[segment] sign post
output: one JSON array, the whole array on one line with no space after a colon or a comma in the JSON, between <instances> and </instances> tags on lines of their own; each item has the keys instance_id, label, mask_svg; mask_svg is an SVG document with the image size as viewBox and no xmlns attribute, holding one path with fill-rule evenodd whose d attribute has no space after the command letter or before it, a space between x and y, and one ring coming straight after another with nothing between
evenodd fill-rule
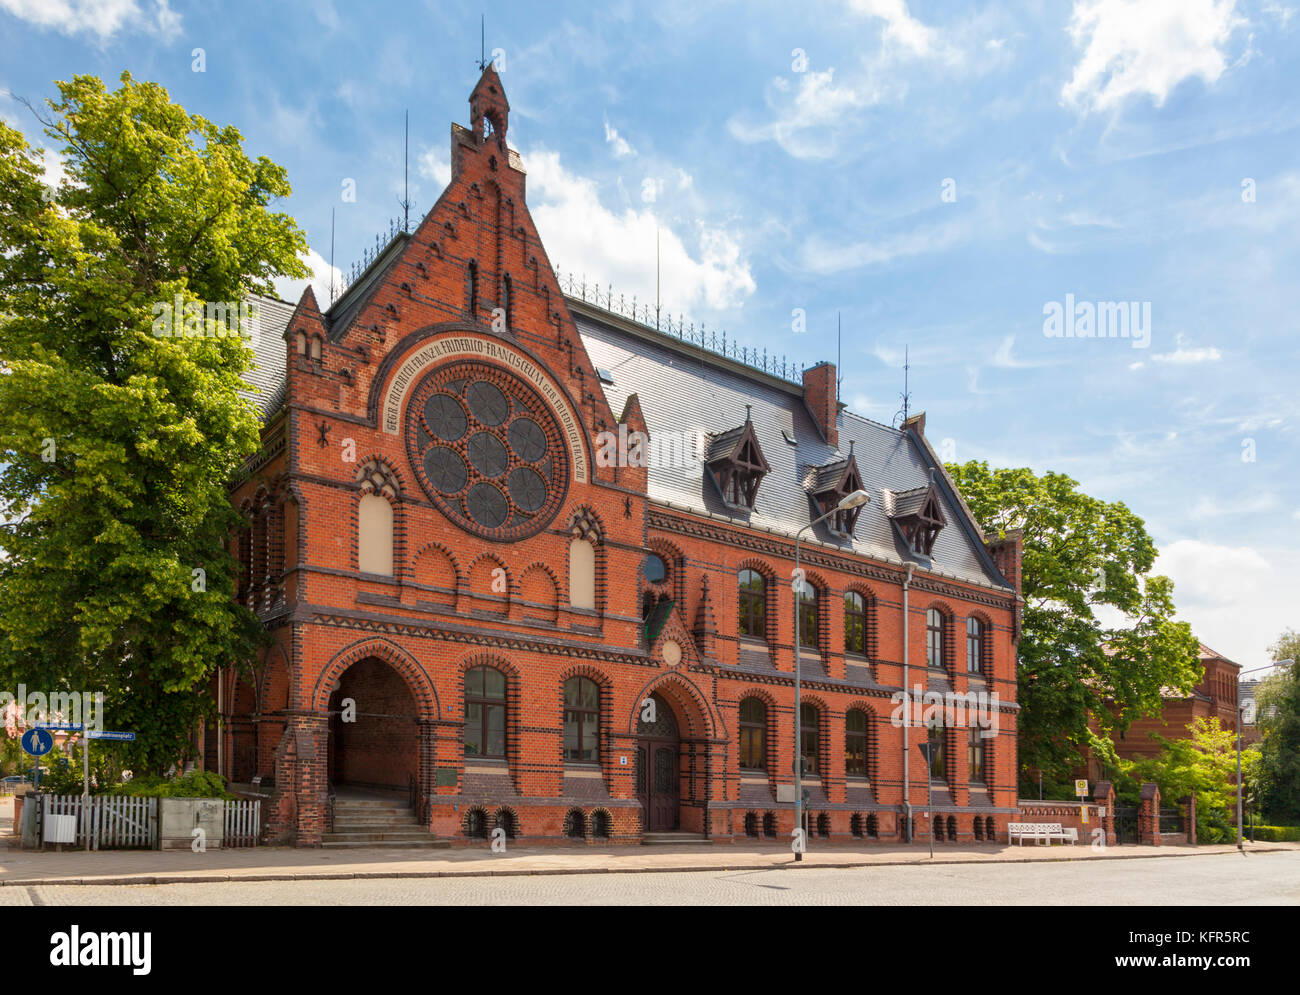
<instances>
[{"instance_id":1,"label":"sign post","mask_svg":"<svg viewBox=\"0 0 1300 995\"><path fill-rule=\"evenodd\" d=\"M934 824L932 804L932 768L934 757L942 748L942 743L927 742L917 744L926 762L927 782L927 819L929 826L930 857L933 858L934 852Z\"/></svg>"},{"instance_id":2,"label":"sign post","mask_svg":"<svg viewBox=\"0 0 1300 995\"><path fill-rule=\"evenodd\" d=\"M91 739L105 739L123 741L134 741L136 735L132 732L103 731L87 730L85 734L85 741L83 751L83 813L86 819L85 830L85 847L88 852L91 848L89 814L89 751Z\"/></svg>"},{"instance_id":3,"label":"sign post","mask_svg":"<svg viewBox=\"0 0 1300 995\"><path fill-rule=\"evenodd\" d=\"M1088 822L1088 815L1085 800L1088 794L1088 783L1087 779L1075 779L1075 794L1080 800L1082 822L1086 825Z\"/></svg>"}]
</instances>

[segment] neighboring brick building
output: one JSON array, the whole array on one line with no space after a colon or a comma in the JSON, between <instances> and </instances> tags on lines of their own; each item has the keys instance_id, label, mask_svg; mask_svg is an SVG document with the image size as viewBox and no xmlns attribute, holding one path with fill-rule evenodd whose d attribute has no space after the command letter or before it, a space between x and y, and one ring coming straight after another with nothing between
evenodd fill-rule
<instances>
[{"instance_id":1,"label":"neighboring brick building","mask_svg":"<svg viewBox=\"0 0 1300 995\"><path fill-rule=\"evenodd\" d=\"M1222 729L1235 731L1237 727L1237 696L1241 666L1200 643L1198 657L1205 673L1190 695L1168 688L1161 689L1162 707L1160 715L1142 718L1133 722L1125 732L1116 732L1114 742L1118 756L1126 760L1135 760L1157 756L1163 748L1150 735L1155 733L1167 739L1190 739L1189 725L1197 718L1218 718ZM1086 776L1093 780L1109 776L1095 758L1088 757Z\"/></svg>"},{"instance_id":2,"label":"neighboring brick building","mask_svg":"<svg viewBox=\"0 0 1300 995\"><path fill-rule=\"evenodd\" d=\"M314 846L328 835L332 800L359 788L400 792L437 837L479 839L497 824L523 839L641 839L646 832L678 830L724 841L756 834L788 839L793 823L793 534L860 486L872 501L805 534L802 679L812 838L901 837L905 804L925 806L927 778L916 743L927 733L891 723L893 693L907 682L934 692L997 692L995 736L949 727L934 798L943 838L988 838L1015 813L1019 536L986 545L924 434L924 414L893 430L842 410L833 365L819 364L788 380L627 317L563 293L526 208L524 164L507 145L508 103L490 66L470 95L472 128L452 126L452 182L412 234L399 233L324 314L309 289L295 308L263 301L263 334L258 344L264 448L233 496L252 524L235 546L243 567L239 595L264 618L273 641L249 683L228 674L222 688L221 766L236 780L272 784L272 835Z\"/></svg>"}]
</instances>

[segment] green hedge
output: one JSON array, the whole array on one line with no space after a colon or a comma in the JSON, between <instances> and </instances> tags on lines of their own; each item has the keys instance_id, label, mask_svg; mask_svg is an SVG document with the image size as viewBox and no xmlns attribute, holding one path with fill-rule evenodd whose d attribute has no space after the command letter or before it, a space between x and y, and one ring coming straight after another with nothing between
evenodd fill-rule
<instances>
[{"instance_id":1,"label":"green hedge","mask_svg":"<svg viewBox=\"0 0 1300 995\"><path fill-rule=\"evenodd\" d=\"M1253 828L1253 836L1256 841L1269 842L1300 842L1300 826L1266 826L1257 824ZM1251 832L1248 827L1247 836Z\"/></svg>"},{"instance_id":2,"label":"green hedge","mask_svg":"<svg viewBox=\"0 0 1300 995\"><path fill-rule=\"evenodd\" d=\"M130 781L117 784L110 789L109 794L120 795L162 797L187 797L232 799L236 797L225 791L225 779L213 772L194 771L181 777L170 779L155 777L136 778Z\"/></svg>"}]
</instances>

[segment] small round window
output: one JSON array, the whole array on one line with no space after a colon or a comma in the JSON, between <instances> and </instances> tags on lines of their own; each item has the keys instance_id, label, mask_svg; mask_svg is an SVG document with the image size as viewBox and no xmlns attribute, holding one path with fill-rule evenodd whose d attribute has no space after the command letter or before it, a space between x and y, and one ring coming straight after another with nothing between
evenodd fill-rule
<instances>
[{"instance_id":1,"label":"small round window","mask_svg":"<svg viewBox=\"0 0 1300 995\"><path fill-rule=\"evenodd\" d=\"M659 583L665 580L667 576L667 568L663 559L654 554L647 554L644 563L644 571L647 582L652 583Z\"/></svg>"}]
</instances>

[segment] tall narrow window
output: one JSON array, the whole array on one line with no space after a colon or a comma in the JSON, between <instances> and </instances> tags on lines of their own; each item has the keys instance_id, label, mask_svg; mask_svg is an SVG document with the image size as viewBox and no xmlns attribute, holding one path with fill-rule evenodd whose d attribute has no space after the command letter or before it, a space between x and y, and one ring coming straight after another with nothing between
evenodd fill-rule
<instances>
[{"instance_id":1,"label":"tall narrow window","mask_svg":"<svg viewBox=\"0 0 1300 995\"><path fill-rule=\"evenodd\" d=\"M477 667L467 671L465 681L466 714L465 719L465 756L494 757L506 757L506 683L504 674L490 667Z\"/></svg>"},{"instance_id":2,"label":"tall narrow window","mask_svg":"<svg viewBox=\"0 0 1300 995\"><path fill-rule=\"evenodd\" d=\"M599 686L589 678L575 677L564 681L564 757L566 761L594 762L598 761L599 719Z\"/></svg>"},{"instance_id":3,"label":"tall narrow window","mask_svg":"<svg viewBox=\"0 0 1300 995\"><path fill-rule=\"evenodd\" d=\"M927 630L926 634L927 656L928 667L942 669L944 665L944 616L938 608L930 608L927 613Z\"/></svg>"},{"instance_id":4,"label":"tall narrow window","mask_svg":"<svg viewBox=\"0 0 1300 995\"><path fill-rule=\"evenodd\" d=\"M818 596L819 592L806 579L798 596L799 607L798 614L800 630L800 643L803 648L817 648L819 631L818 624Z\"/></svg>"},{"instance_id":5,"label":"tall narrow window","mask_svg":"<svg viewBox=\"0 0 1300 995\"><path fill-rule=\"evenodd\" d=\"M756 698L747 698L740 704L740 767L751 769L766 769L766 749L767 709L765 703Z\"/></svg>"},{"instance_id":6,"label":"tall narrow window","mask_svg":"<svg viewBox=\"0 0 1300 995\"><path fill-rule=\"evenodd\" d=\"M973 727L969 730L968 753L969 781L982 784L986 781L984 742L981 728Z\"/></svg>"},{"instance_id":7,"label":"tall narrow window","mask_svg":"<svg viewBox=\"0 0 1300 995\"><path fill-rule=\"evenodd\" d=\"M945 766L945 748L944 741L945 729L937 724L930 727L928 738L931 756L930 765L930 775L932 781L946 781Z\"/></svg>"},{"instance_id":8,"label":"tall narrow window","mask_svg":"<svg viewBox=\"0 0 1300 995\"><path fill-rule=\"evenodd\" d=\"M477 316L478 284L478 269L476 261L471 260L467 265L466 286L466 312L471 320L475 320Z\"/></svg>"},{"instance_id":9,"label":"tall narrow window","mask_svg":"<svg viewBox=\"0 0 1300 995\"><path fill-rule=\"evenodd\" d=\"M569 590L571 607L593 611L596 607L596 577L595 548L589 540L577 539L570 544L569 567Z\"/></svg>"},{"instance_id":10,"label":"tall narrow window","mask_svg":"<svg viewBox=\"0 0 1300 995\"><path fill-rule=\"evenodd\" d=\"M359 570L364 573L393 576L393 509L388 500L377 494L367 494L360 499L358 510L358 546Z\"/></svg>"},{"instance_id":11,"label":"tall narrow window","mask_svg":"<svg viewBox=\"0 0 1300 995\"><path fill-rule=\"evenodd\" d=\"M513 290L511 277L508 274L503 277L501 306L504 318L505 328L508 330L513 330L513 321L512 308Z\"/></svg>"},{"instance_id":12,"label":"tall narrow window","mask_svg":"<svg viewBox=\"0 0 1300 995\"><path fill-rule=\"evenodd\" d=\"M766 640L765 616L766 600L766 585L764 576L755 570L745 569L739 573L739 629L741 635Z\"/></svg>"},{"instance_id":13,"label":"tall narrow window","mask_svg":"<svg viewBox=\"0 0 1300 995\"><path fill-rule=\"evenodd\" d=\"M845 596L844 602L845 624L845 653L854 655L867 656L867 626L866 603L863 595L855 591L848 591Z\"/></svg>"},{"instance_id":14,"label":"tall narrow window","mask_svg":"<svg viewBox=\"0 0 1300 995\"><path fill-rule=\"evenodd\" d=\"M801 754L805 762L805 772L810 776L816 776L820 773L819 758L820 712L815 705L806 702L801 704L800 715L800 726Z\"/></svg>"},{"instance_id":15,"label":"tall narrow window","mask_svg":"<svg viewBox=\"0 0 1300 995\"><path fill-rule=\"evenodd\" d=\"M967 623L967 672L974 676L984 674L985 643L987 636L985 624L979 618L969 617Z\"/></svg>"},{"instance_id":16,"label":"tall narrow window","mask_svg":"<svg viewBox=\"0 0 1300 995\"><path fill-rule=\"evenodd\" d=\"M850 709L846 715L845 760L846 775L850 777L868 777L868 718L866 713L859 709Z\"/></svg>"}]
</instances>

